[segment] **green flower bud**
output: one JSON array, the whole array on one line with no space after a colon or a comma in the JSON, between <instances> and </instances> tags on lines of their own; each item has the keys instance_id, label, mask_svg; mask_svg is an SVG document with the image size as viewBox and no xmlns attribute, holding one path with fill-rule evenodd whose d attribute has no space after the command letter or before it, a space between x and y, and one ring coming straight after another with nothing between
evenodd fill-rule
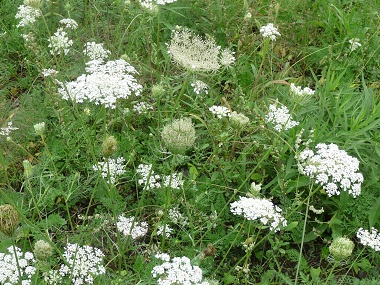
<instances>
[{"instance_id":1,"label":"green flower bud","mask_svg":"<svg viewBox=\"0 0 380 285\"><path fill-rule=\"evenodd\" d=\"M164 127L161 134L164 145L174 154L183 154L194 145L195 139L195 130L193 126L190 118L185 118L183 119L175 120L169 124Z\"/></svg>"},{"instance_id":2,"label":"green flower bud","mask_svg":"<svg viewBox=\"0 0 380 285\"><path fill-rule=\"evenodd\" d=\"M153 86L151 92L152 92L152 96L156 98L160 97L165 94L165 90L163 86L161 84L157 84Z\"/></svg>"},{"instance_id":3,"label":"green flower bud","mask_svg":"<svg viewBox=\"0 0 380 285\"><path fill-rule=\"evenodd\" d=\"M43 135L45 131L45 122L42 122L34 125L34 129L37 135L42 136L43 136Z\"/></svg>"},{"instance_id":4,"label":"green flower bud","mask_svg":"<svg viewBox=\"0 0 380 285\"><path fill-rule=\"evenodd\" d=\"M16 209L14 209L11 205L7 204L3 205L0 205L0 231L9 236L13 236L13 235L19 224L19 215Z\"/></svg>"},{"instance_id":5,"label":"green flower bud","mask_svg":"<svg viewBox=\"0 0 380 285\"><path fill-rule=\"evenodd\" d=\"M23 163L24 171L24 175L26 178L30 178L32 175L34 166L27 160L24 160Z\"/></svg>"},{"instance_id":6,"label":"green flower bud","mask_svg":"<svg viewBox=\"0 0 380 285\"><path fill-rule=\"evenodd\" d=\"M347 258L351 255L354 248L354 243L349 239L345 237L341 237L334 239L330 246L329 247L329 251L330 253L336 261L340 261Z\"/></svg>"},{"instance_id":7,"label":"green flower bud","mask_svg":"<svg viewBox=\"0 0 380 285\"><path fill-rule=\"evenodd\" d=\"M257 186L255 182L252 182L251 185L250 189L251 191L252 197L257 197L261 190L261 184L257 184Z\"/></svg>"},{"instance_id":8,"label":"green flower bud","mask_svg":"<svg viewBox=\"0 0 380 285\"><path fill-rule=\"evenodd\" d=\"M241 129L245 127L249 122L249 118L244 115L245 114L238 113L235 111L234 110L231 114L230 119L231 124L234 128L239 129Z\"/></svg>"},{"instance_id":9,"label":"green flower bud","mask_svg":"<svg viewBox=\"0 0 380 285\"><path fill-rule=\"evenodd\" d=\"M34 250L33 250L35 257L39 260L43 261L52 256L53 252L51 245L43 240L39 240L35 243L34 248Z\"/></svg>"},{"instance_id":10,"label":"green flower bud","mask_svg":"<svg viewBox=\"0 0 380 285\"><path fill-rule=\"evenodd\" d=\"M105 158L110 156L117 151L118 147L117 142L114 136L109 136L103 141L102 148L102 152Z\"/></svg>"}]
</instances>

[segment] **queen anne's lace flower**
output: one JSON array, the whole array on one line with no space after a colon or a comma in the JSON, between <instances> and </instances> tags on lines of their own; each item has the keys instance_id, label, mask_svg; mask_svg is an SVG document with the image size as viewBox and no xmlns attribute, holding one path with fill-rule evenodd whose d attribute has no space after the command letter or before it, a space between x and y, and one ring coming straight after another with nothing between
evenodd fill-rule
<instances>
[{"instance_id":1,"label":"queen anne's lace flower","mask_svg":"<svg viewBox=\"0 0 380 285\"><path fill-rule=\"evenodd\" d=\"M341 190L346 191L354 197L360 196L361 190L361 184L363 181L363 176L361 173L357 172L359 168L359 160L356 158L348 155L344 150L340 150L337 145L320 143L316 147L316 152L313 151L307 148L299 153L297 156L298 166L300 173L315 179L316 183L321 185L326 192L328 196L339 195Z\"/></svg>"},{"instance_id":2,"label":"queen anne's lace flower","mask_svg":"<svg viewBox=\"0 0 380 285\"><path fill-rule=\"evenodd\" d=\"M87 42L85 45L83 52L86 55L92 60L102 60L106 59L111 52L103 47L103 44L100 43L98 44L94 42Z\"/></svg>"},{"instance_id":3,"label":"queen anne's lace flower","mask_svg":"<svg viewBox=\"0 0 380 285\"><path fill-rule=\"evenodd\" d=\"M73 30L77 29L78 25L76 21L70 18L64 18L66 19L62 19L58 22L60 22L60 24L64 26L64 28Z\"/></svg>"},{"instance_id":4,"label":"queen anne's lace flower","mask_svg":"<svg viewBox=\"0 0 380 285\"><path fill-rule=\"evenodd\" d=\"M125 236L131 236L134 240L144 236L147 234L148 230L148 226L147 222L137 222L134 217L129 217L119 216L118 218L118 222L116 223L118 231L122 233Z\"/></svg>"},{"instance_id":5,"label":"queen anne's lace flower","mask_svg":"<svg viewBox=\"0 0 380 285\"><path fill-rule=\"evenodd\" d=\"M152 164L140 164L138 167L136 172L142 177L138 181L139 184L144 186L147 189L161 188L160 178L161 179L160 175L156 175L152 169Z\"/></svg>"},{"instance_id":6,"label":"queen anne's lace flower","mask_svg":"<svg viewBox=\"0 0 380 285\"><path fill-rule=\"evenodd\" d=\"M21 5L18 7L18 11L16 15L15 16L16 19L21 19L17 27L25 27L36 22L36 19L41 16L41 12L39 9L26 5Z\"/></svg>"},{"instance_id":7,"label":"queen anne's lace flower","mask_svg":"<svg viewBox=\"0 0 380 285\"><path fill-rule=\"evenodd\" d=\"M105 268L102 264L104 255L100 249L85 245L86 246L80 246L77 244L69 244L65 247L65 251L63 257L67 263L61 265L59 272L62 277L67 276L72 277L72 283L76 285L89 284L93 284L94 278L98 275L105 274Z\"/></svg>"},{"instance_id":8,"label":"queen anne's lace flower","mask_svg":"<svg viewBox=\"0 0 380 285\"><path fill-rule=\"evenodd\" d=\"M359 39L357 38L353 38L349 40L350 46L350 50L351 52L356 50L358 48L362 46Z\"/></svg>"},{"instance_id":9,"label":"queen anne's lace flower","mask_svg":"<svg viewBox=\"0 0 380 285\"><path fill-rule=\"evenodd\" d=\"M281 209L270 201L266 199L245 197L241 197L238 201L231 203L231 212L236 215L243 215L246 219L254 221L254 220L258 220L265 225L270 224L270 230L278 231L280 226L284 227L287 225L287 221L285 219L281 214Z\"/></svg>"},{"instance_id":10,"label":"queen anne's lace flower","mask_svg":"<svg viewBox=\"0 0 380 285\"><path fill-rule=\"evenodd\" d=\"M211 107L210 106L209 111L212 113L218 117L216 118L222 119L224 117L229 117L231 116L231 112L230 111L227 107L223 106L217 106L215 105Z\"/></svg>"},{"instance_id":11,"label":"queen anne's lace flower","mask_svg":"<svg viewBox=\"0 0 380 285\"><path fill-rule=\"evenodd\" d=\"M93 102L97 105L103 105L107 108L115 109L117 99L125 99L132 95L133 93L138 96L143 88L131 74L138 74L137 70L124 60L120 59L121 60L109 61L105 63L99 60L88 61L86 70L89 74L84 74L78 77L75 81L66 83L58 82L61 87L58 90L64 100L69 100L70 99L79 103L81 103L87 100Z\"/></svg>"},{"instance_id":12,"label":"queen anne's lace flower","mask_svg":"<svg viewBox=\"0 0 380 285\"><path fill-rule=\"evenodd\" d=\"M208 88L207 84L199 80L196 81L192 83L191 84L192 88L193 86L193 91L197 94L203 93L208 94Z\"/></svg>"},{"instance_id":13,"label":"queen anne's lace flower","mask_svg":"<svg viewBox=\"0 0 380 285\"><path fill-rule=\"evenodd\" d=\"M301 86L297 86L293 83L290 84L290 89L291 93L299 97L305 97L313 95L316 92L313 90L308 87L305 87L303 90Z\"/></svg>"},{"instance_id":14,"label":"queen anne's lace flower","mask_svg":"<svg viewBox=\"0 0 380 285\"><path fill-rule=\"evenodd\" d=\"M376 228L372 227L371 231L365 230L363 228L359 228L356 235L360 241L360 243L364 245L364 246L368 246L375 250L376 251L380 251L380 234Z\"/></svg>"},{"instance_id":15,"label":"queen anne's lace flower","mask_svg":"<svg viewBox=\"0 0 380 285\"><path fill-rule=\"evenodd\" d=\"M51 48L50 52L53 56L55 54L59 55L62 51L65 55L70 51L69 48L73 45L73 41L68 38L67 34L66 30L65 32L62 28L60 28L48 39L49 43L48 47Z\"/></svg>"},{"instance_id":16,"label":"queen anne's lace flower","mask_svg":"<svg viewBox=\"0 0 380 285\"><path fill-rule=\"evenodd\" d=\"M31 278L36 273L36 269L33 265L35 261L33 254L29 252L22 253L20 248L10 246L6 249L8 253L0 253L0 284L15 285L21 284L24 285L31 285Z\"/></svg>"},{"instance_id":17,"label":"queen anne's lace flower","mask_svg":"<svg viewBox=\"0 0 380 285\"><path fill-rule=\"evenodd\" d=\"M292 120L292 116L289 113L289 111L286 106L282 106L278 108L277 109L276 105L271 104L269 107L269 112L266 114L265 119L267 123L275 124L274 125L274 129L279 132L283 130L287 130L290 129L299 124L299 122L295 121Z\"/></svg>"},{"instance_id":18,"label":"queen anne's lace flower","mask_svg":"<svg viewBox=\"0 0 380 285\"><path fill-rule=\"evenodd\" d=\"M277 31L279 30L275 27L273 23L268 23L267 25L263 26L260 28L260 32L264 38L268 38L268 37L273 41L277 40L276 39L276 37L282 35Z\"/></svg>"},{"instance_id":19,"label":"queen anne's lace flower","mask_svg":"<svg viewBox=\"0 0 380 285\"><path fill-rule=\"evenodd\" d=\"M133 105L133 109L136 113L140 114L144 114L150 112L148 111L153 110L153 106L150 104L146 102L139 102Z\"/></svg>"},{"instance_id":20,"label":"queen anne's lace flower","mask_svg":"<svg viewBox=\"0 0 380 285\"><path fill-rule=\"evenodd\" d=\"M10 121L9 123L8 121L7 127L0 128L0 136L7 136L5 137L9 136L9 134L13 131L19 129L16 127L12 127L12 121Z\"/></svg>"},{"instance_id":21,"label":"queen anne's lace flower","mask_svg":"<svg viewBox=\"0 0 380 285\"><path fill-rule=\"evenodd\" d=\"M114 184L116 181L117 176L124 174L126 172L124 168L125 168L124 161L126 160L122 157L118 157L120 158L114 159L110 158L103 162L99 162L95 165L93 165L93 169L96 171L101 171L101 176L105 179L110 183Z\"/></svg>"},{"instance_id":22,"label":"queen anne's lace flower","mask_svg":"<svg viewBox=\"0 0 380 285\"><path fill-rule=\"evenodd\" d=\"M157 5L163 5L175 2L178 0L139 0L141 6L147 9L151 10L155 10L157 7Z\"/></svg>"},{"instance_id":23,"label":"queen anne's lace flower","mask_svg":"<svg viewBox=\"0 0 380 285\"><path fill-rule=\"evenodd\" d=\"M160 225L157 230L157 234L158 236L166 234L165 235L165 237L169 238L170 237L172 232L173 232L173 229L168 225L162 226L164 225Z\"/></svg>"},{"instance_id":24,"label":"queen anne's lace flower","mask_svg":"<svg viewBox=\"0 0 380 285\"><path fill-rule=\"evenodd\" d=\"M192 266L189 258L185 257L174 257L170 262L170 257L166 254L159 254L155 256L165 262L160 265L155 266L152 271L153 278L160 277L157 281L159 285L169 285L173 284L182 285L209 285L208 281L203 281L202 270L197 266Z\"/></svg>"}]
</instances>

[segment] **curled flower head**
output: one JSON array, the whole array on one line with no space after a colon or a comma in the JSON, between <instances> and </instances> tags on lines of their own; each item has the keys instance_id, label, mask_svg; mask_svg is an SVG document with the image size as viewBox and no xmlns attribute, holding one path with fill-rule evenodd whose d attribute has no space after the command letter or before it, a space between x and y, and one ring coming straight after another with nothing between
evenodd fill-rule
<instances>
[{"instance_id":1,"label":"curled flower head","mask_svg":"<svg viewBox=\"0 0 380 285\"><path fill-rule=\"evenodd\" d=\"M8 204L4 204L6 205L0 205L0 231L5 234L9 236L13 235L20 222L19 215L16 209L12 206Z\"/></svg>"},{"instance_id":2,"label":"curled flower head","mask_svg":"<svg viewBox=\"0 0 380 285\"><path fill-rule=\"evenodd\" d=\"M175 120L171 123L166 125L163 129L161 133L162 139L164 144L172 153L179 154L183 154L194 145L195 139L195 130L191 121L191 118L182 118L184 119Z\"/></svg>"},{"instance_id":3,"label":"curled flower head","mask_svg":"<svg viewBox=\"0 0 380 285\"><path fill-rule=\"evenodd\" d=\"M354 248L354 243L349 239L345 237L339 237L335 239L334 239L330 246L329 247L329 251L330 253L333 257L335 261L340 261L347 258L351 255Z\"/></svg>"}]
</instances>

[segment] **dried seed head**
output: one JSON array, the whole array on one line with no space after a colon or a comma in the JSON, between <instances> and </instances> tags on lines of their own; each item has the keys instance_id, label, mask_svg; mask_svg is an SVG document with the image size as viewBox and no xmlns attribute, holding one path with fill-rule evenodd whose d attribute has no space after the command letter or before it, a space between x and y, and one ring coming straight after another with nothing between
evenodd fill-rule
<instances>
[{"instance_id":1,"label":"dried seed head","mask_svg":"<svg viewBox=\"0 0 380 285\"><path fill-rule=\"evenodd\" d=\"M16 209L10 205L8 204L4 204L6 205L0 205L0 231L9 236L13 235L19 223L19 215Z\"/></svg>"}]
</instances>

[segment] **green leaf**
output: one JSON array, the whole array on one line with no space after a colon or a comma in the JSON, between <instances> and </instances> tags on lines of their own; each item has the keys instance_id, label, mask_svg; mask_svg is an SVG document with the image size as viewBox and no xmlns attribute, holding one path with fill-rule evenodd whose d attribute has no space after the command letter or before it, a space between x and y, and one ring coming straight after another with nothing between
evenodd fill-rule
<instances>
[{"instance_id":1,"label":"green leaf","mask_svg":"<svg viewBox=\"0 0 380 285\"><path fill-rule=\"evenodd\" d=\"M313 282L315 282L315 284L320 281L320 276L319 278L321 271L320 267L316 268L311 267L310 270L310 272Z\"/></svg>"},{"instance_id":2,"label":"green leaf","mask_svg":"<svg viewBox=\"0 0 380 285\"><path fill-rule=\"evenodd\" d=\"M380 197L379 197L369 211L369 215L368 218L369 222L369 226L372 228L377 222L379 220L380 214Z\"/></svg>"},{"instance_id":3,"label":"green leaf","mask_svg":"<svg viewBox=\"0 0 380 285\"><path fill-rule=\"evenodd\" d=\"M292 222L285 227L285 231L290 231L296 227L297 227L298 223L299 222L295 221L293 222Z\"/></svg>"}]
</instances>

